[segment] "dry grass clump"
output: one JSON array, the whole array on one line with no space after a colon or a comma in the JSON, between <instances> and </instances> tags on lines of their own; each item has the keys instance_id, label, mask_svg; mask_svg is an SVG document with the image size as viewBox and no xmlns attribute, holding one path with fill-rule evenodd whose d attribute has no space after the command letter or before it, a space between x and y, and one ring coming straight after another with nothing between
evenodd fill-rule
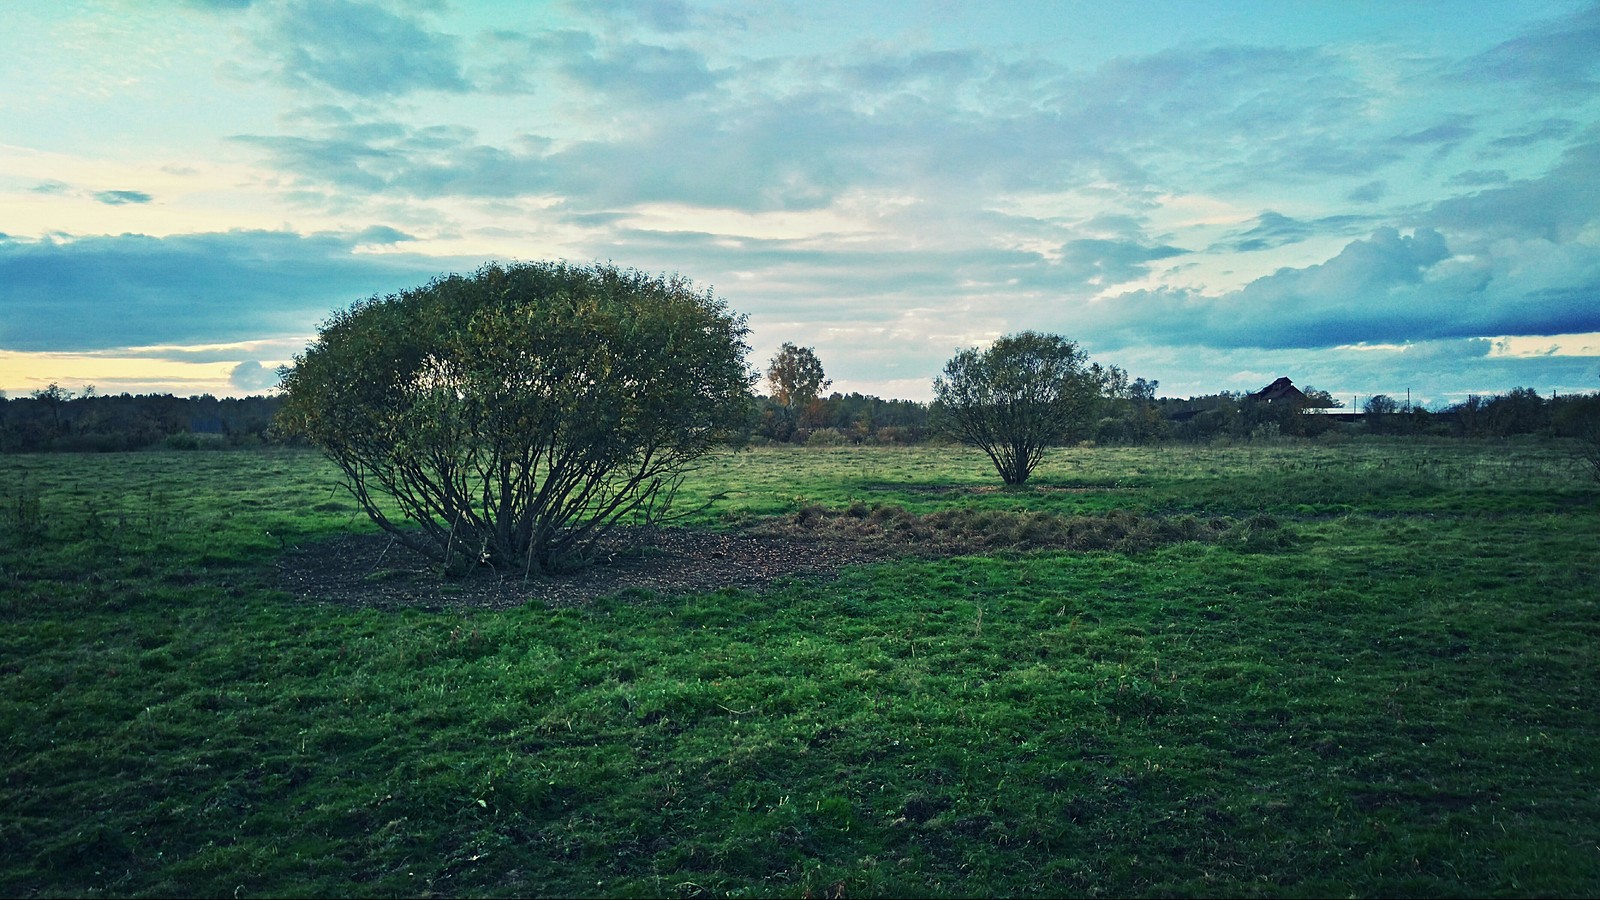
<instances>
[{"instance_id":1,"label":"dry grass clump","mask_svg":"<svg viewBox=\"0 0 1600 900\"><path fill-rule=\"evenodd\" d=\"M1235 541L1252 549L1270 549L1286 545L1287 533L1270 517L1258 516L1244 522L1222 517L1171 516L1147 516L1117 509L1102 515L1064 515L1043 511L1019 511L959 507L919 515L893 503L868 505L857 500L841 512L815 504L806 504L790 515L757 526L763 532L788 536L804 534L817 538L905 545L911 553L940 554L1055 549L1134 552L1186 541Z\"/></svg>"}]
</instances>

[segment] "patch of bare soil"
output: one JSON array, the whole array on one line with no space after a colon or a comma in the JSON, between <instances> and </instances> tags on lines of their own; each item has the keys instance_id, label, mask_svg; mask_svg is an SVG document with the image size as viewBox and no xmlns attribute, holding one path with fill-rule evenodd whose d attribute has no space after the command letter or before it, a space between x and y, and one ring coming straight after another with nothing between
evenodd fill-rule
<instances>
[{"instance_id":1,"label":"patch of bare soil","mask_svg":"<svg viewBox=\"0 0 1600 900\"><path fill-rule=\"evenodd\" d=\"M730 532L686 529L616 530L592 565L563 575L525 578L519 573L480 569L463 576L441 576L438 566L383 535L349 536L296 548L278 560L279 587L305 599L376 608L507 608L536 599L553 606L573 605L632 589L665 594L735 588L760 589L778 579L801 576L830 578L843 567L909 557L935 558L965 554L1053 549L1137 551L1180 541L1221 539L1240 530L1238 523L1216 519L1142 517L1117 510L1104 516L1062 516L1046 513L955 510L916 515L899 507L855 505L841 512L810 505L789 516L767 520Z\"/></svg>"},{"instance_id":2,"label":"patch of bare soil","mask_svg":"<svg viewBox=\"0 0 1600 900\"><path fill-rule=\"evenodd\" d=\"M720 532L665 528L650 535L621 533L593 564L569 573L544 577L480 569L464 575L441 576L438 565L382 535L347 536L298 548L278 560L279 587L304 599L376 608L509 608L537 599L551 606L570 606L631 589L670 594L734 588L761 589L777 579L798 576L831 576L844 566L884 561L898 555L886 545L872 546L863 542L744 531Z\"/></svg>"},{"instance_id":3,"label":"patch of bare soil","mask_svg":"<svg viewBox=\"0 0 1600 900\"><path fill-rule=\"evenodd\" d=\"M943 484L906 484L895 482L863 482L861 486L869 490L882 490L933 496L990 495L1019 491L1017 487L998 484L947 485ZM1026 491L1033 494L1085 494L1106 492L1112 488L1102 486L1027 484Z\"/></svg>"}]
</instances>

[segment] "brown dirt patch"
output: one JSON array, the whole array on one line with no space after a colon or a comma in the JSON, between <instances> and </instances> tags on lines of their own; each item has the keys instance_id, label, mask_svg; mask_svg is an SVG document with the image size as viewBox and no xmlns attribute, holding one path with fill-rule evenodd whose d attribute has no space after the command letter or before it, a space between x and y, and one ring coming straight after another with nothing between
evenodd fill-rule
<instances>
[{"instance_id":1,"label":"brown dirt patch","mask_svg":"<svg viewBox=\"0 0 1600 900\"><path fill-rule=\"evenodd\" d=\"M1053 549L1137 551L1181 541L1217 541L1239 531L1236 523L1215 519L1143 517L1116 510L1104 516L1062 516L1045 513L957 510L915 515L899 507L854 505L843 512L810 505L789 516L766 520L732 531L665 529L650 532L617 529L595 564L565 575L530 578L483 569L461 576L441 577L437 566L383 535L347 536L294 549L279 560L279 587L303 599L377 608L508 608L534 600L557 606L573 605L630 590L669 594L735 588L758 590L782 578L834 576L843 567L909 557L934 558L974 553L996 553Z\"/></svg>"},{"instance_id":2,"label":"brown dirt patch","mask_svg":"<svg viewBox=\"0 0 1600 900\"><path fill-rule=\"evenodd\" d=\"M552 606L570 606L631 589L663 593L710 591L726 588L760 589L780 578L803 576L830 577L844 566L885 561L899 554L886 545L825 538L813 539L752 531L716 532L672 528L647 536L625 533L617 538L598 562L569 574L524 579L520 574L478 570L463 576L440 577L438 566L383 535L352 535L304 546L279 559L279 587L303 599L375 608L510 608L536 599Z\"/></svg>"},{"instance_id":3,"label":"brown dirt patch","mask_svg":"<svg viewBox=\"0 0 1600 900\"><path fill-rule=\"evenodd\" d=\"M861 487L871 490L897 491L902 493L937 497L971 495L989 495L1019 492L1024 490L1028 493L1044 495L1105 493L1113 488L1104 486L1029 484L1024 488L993 483L963 485L931 484L904 484L896 482L864 482Z\"/></svg>"}]
</instances>

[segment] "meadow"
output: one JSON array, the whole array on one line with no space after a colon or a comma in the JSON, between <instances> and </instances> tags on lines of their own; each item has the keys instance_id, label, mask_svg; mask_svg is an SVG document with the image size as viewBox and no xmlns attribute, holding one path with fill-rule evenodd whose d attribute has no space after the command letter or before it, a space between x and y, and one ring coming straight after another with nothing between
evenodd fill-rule
<instances>
[{"instance_id":1,"label":"meadow","mask_svg":"<svg viewBox=\"0 0 1600 900\"><path fill-rule=\"evenodd\" d=\"M0 896L1600 896L1600 488L1554 443L1358 442L1059 450L1023 489L1004 490L982 456L955 448L761 449L712 458L684 484L685 528L726 533L810 520L909 523L960 513L1018 531L1018 541L960 555L911 552L761 584L681 591L629 588L581 602L393 607L303 597L281 586L282 561L294 552L374 531L340 490L335 470L314 453L288 450L0 456ZM1070 548L1021 539L1053 520L1154 522L1143 541Z\"/></svg>"}]
</instances>

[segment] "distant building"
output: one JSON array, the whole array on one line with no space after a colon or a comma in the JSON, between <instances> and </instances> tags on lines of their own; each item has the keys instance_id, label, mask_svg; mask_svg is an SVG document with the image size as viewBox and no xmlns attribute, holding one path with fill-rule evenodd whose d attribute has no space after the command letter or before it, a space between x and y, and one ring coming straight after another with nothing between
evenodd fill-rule
<instances>
[{"instance_id":1,"label":"distant building","mask_svg":"<svg viewBox=\"0 0 1600 900\"><path fill-rule=\"evenodd\" d=\"M1310 398L1296 387L1288 377L1280 377L1261 390L1247 395L1247 399L1259 401L1266 404L1282 404L1297 408L1301 414L1320 416L1331 420L1349 422L1358 421L1364 414L1359 410L1347 410L1334 407L1308 406Z\"/></svg>"},{"instance_id":2,"label":"distant building","mask_svg":"<svg viewBox=\"0 0 1600 900\"><path fill-rule=\"evenodd\" d=\"M1303 405L1307 399L1306 395L1296 387L1288 377L1280 377L1261 390L1248 395L1248 399L1269 403L1287 402L1293 405Z\"/></svg>"}]
</instances>

